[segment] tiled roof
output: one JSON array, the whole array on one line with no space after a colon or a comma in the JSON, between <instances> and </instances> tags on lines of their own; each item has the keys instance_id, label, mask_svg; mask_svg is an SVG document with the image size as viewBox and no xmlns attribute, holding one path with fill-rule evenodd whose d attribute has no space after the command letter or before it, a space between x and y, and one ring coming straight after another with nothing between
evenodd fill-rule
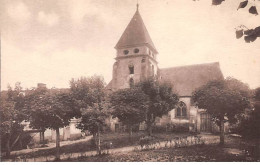
<instances>
[{"instance_id":1,"label":"tiled roof","mask_svg":"<svg viewBox=\"0 0 260 165\"><path fill-rule=\"evenodd\" d=\"M144 24L140 14L138 10L137 10L127 27L116 45L115 48L122 48L131 46L146 45L152 49L157 53L158 53L155 47L147 30Z\"/></svg>"},{"instance_id":2,"label":"tiled roof","mask_svg":"<svg viewBox=\"0 0 260 165\"><path fill-rule=\"evenodd\" d=\"M173 90L179 94L181 96L191 96L193 91L194 91L198 88L204 85L211 80L224 79L223 75L220 69L219 63L217 62L215 63L200 64L194 65L184 66L168 68L160 69L160 72L161 80L171 82L173 85Z\"/></svg>"}]
</instances>

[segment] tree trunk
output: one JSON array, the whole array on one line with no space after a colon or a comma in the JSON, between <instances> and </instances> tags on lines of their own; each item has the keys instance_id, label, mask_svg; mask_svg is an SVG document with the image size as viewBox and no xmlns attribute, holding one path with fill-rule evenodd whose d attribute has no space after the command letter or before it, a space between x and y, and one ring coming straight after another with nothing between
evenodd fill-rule
<instances>
[{"instance_id":1,"label":"tree trunk","mask_svg":"<svg viewBox=\"0 0 260 165\"><path fill-rule=\"evenodd\" d=\"M60 160L60 135L59 128L57 128L56 131L56 160Z\"/></svg>"},{"instance_id":2,"label":"tree trunk","mask_svg":"<svg viewBox=\"0 0 260 165\"><path fill-rule=\"evenodd\" d=\"M98 137L97 141L98 139L97 146L97 152L100 156L101 154L101 148L100 135L100 129L98 125L98 128L97 139Z\"/></svg>"},{"instance_id":3,"label":"tree trunk","mask_svg":"<svg viewBox=\"0 0 260 165\"><path fill-rule=\"evenodd\" d=\"M17 137L13 143L10 148L11 151L12 149L20 138L20 137L22 133L20 133Z\"/></svg>"},{"instance_id":4,"label":"tree trunk","mask_svg":"<svg viewBox=\"0 0 260 165\"><path fill-rule=\"evenodd\" d=\"M7 133L7 137L6 146L6 156L7 158L10 157L11 148L10 145L10 133Z\"/></svg>"},{"instance_id":5,"label":"tree trunk","mask_svg":"<svg viewBox=\"0 0 260 165\"><path fill-rule=\"evenodd\" d=\"M45 136L44 138L45 129L42 133L43 144L45 144Z\"/></svg>"},{"instance_id":6,"label":"tree trunk","mask_svg":"<svg viewBox=\"0 0 260 165\"><path fill-rule=\"evenodd\" d=\"M218 144L223 145L224 145L224 121L222 118L220 121L220 143Z\"/></svg>"},{"instance_id":7,"label":"tree trunk","mask_svg":"<svg viewBox=\"0 0 260 165\"><path fill-rule=\"evenodd\" d=\"M95 145L96 148L97 145L97 133L93 133L93 142L92 140L93 143L91 144Z\"/></svg>"},{"instance_id":8,"label":"tree trunk","mask_svg":"<svg viewBox=\"0 0 260 165\"><path fill-rule=\"evenodd\" d=\"M132 125L129 125L129 138L131 141L132 137Z\"/></svg>"},{"instance_id":9,"label":"tree trunk","mask_svg":"<svg viewBox=\"0 0 260 165\"><path fill-rule=\"evenodd\" d=\"M152 134L152 124L153 123L149 122L147 124L147 130L148 136L151 136Z\"/></svg>"},{"instance_id":10,"label":"tree trunk","mask_svg":"<svg viewBox=\"0 0 260 165\"><path fill-rule=\"evenodd\" d=\"M149 119L148 117L147 124L147 130L148 136L151 136L152 134L152 126L154 119L154 117L152 113Z\"/></svg>"},{"instance_id":11,"label":"tree trunk","mask_svg":"<svg viewBox=\"0 0 260 165\"><path fill-rule=\"evenodd\" d=\"M40 131L40 143L43 144L44 144L44 132L46 131L42 131L41 133Z\"/></svg>"}]
</instances>

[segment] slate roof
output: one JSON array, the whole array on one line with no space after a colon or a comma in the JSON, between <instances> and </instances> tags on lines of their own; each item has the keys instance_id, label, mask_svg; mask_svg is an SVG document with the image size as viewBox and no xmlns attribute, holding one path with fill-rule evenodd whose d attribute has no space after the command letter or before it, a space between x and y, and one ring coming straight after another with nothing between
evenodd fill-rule
<instances>
[{"instance_id":1,"label":"slate roof","mask_svg":"<svg viewBox=\"0 0 260 165\"><path fill-rule=\"evenodd\" d=\"M144 24L138 9L137 10L127 27L123 33L121 37L115 47L116 49L121 48L133 46L143 45L147 45L149 47L154 51L157 53L158 53L155 47L147 30Z\"/></svg>"},{"instance_id":2,"label":"slate roof","mask_svg":"<svg viewBox=\"0 0 260 165\"><path fill-rule=\"evenodd\" d=\"M179 96L191 96L193 91L194 91L198 88L204 85L208 82L212 80L224 79L223 75L222 73L218 62L214 62L216 63L210 63L193 65L185 66L175 67L160 69L160 74L162 82L163 81L168 81L172 83L173 85L173 90L179 94Z\"/></svg>"}]
</instances>

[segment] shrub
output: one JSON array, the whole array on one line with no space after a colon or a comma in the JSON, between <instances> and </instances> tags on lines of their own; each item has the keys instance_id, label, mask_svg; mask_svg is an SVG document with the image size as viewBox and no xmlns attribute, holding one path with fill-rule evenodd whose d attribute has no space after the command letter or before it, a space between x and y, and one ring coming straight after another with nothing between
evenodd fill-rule
<instances>
[{"instance_id":1,"label":"shrub","mask_svg":"<svg viewBox=\"0 0 260 165\"><path fill-rule=\"evenodd\" d=\"M190 124L188 123L171 123L167 124L167 131L170 132L189 132L189 128Z\"/></svg>"},{"instance_id":2,"label":"shrub","mask_svg":"<svg viewBox=\"0 0 260 165\"><path fill-rule=\"evenodd\" d=\"M154 138L150 136L143 136L145 137L140 138L139 142L139 146L140 144L142 148L146 145L149 145L151 142L152 144L152 142Z\"/></svg>"},{"instance_id":3,"label":"shrub","mask_svg":"<svg viewBox=\"0 0 260 165\"><path fill-rule=\"evenodd\" d=\"M166 132L167 128L167 126L158 125L154 125L156 126L153 126L153 132L156 133L161 133Z\"/></svg>"}]
</instances>

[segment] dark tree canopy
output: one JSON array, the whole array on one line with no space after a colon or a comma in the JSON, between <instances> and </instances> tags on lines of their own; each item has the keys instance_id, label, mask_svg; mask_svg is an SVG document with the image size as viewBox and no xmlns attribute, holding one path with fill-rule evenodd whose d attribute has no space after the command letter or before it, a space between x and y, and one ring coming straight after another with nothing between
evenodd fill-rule
<instances>
[{"instance_id":1,"label":"dark tree canopy","mask_svg":"<svg viewBox=\"0 0 260 165\"><path fill-rule=\"evenodd\" d=\"M250 95L248 86L237 80L232 78L228 78L225 80L220 80L212 81L205 85L200 88L194 92L192 98L198 107L199 108L204 109L214 117L218 119L224 116L228 118L229 122L234 122L236 114L242 113L249 105L249 97Z\"/></svg>"},{"instance_id":2,"label":"dark tree canopy","mask_svg":"<svg viewBox=\"0 0 260 165\"><path fill-rule=\"evenodd\" d=\"M28 94L27 97L27 104L28 102L27 108L31 110L30 111L31 115L30 122L31 127L38 129L48 129L46 128L53 129L61 128L68 125L69 125L70 121L73 117L78 116L78 112L77 111L74 107L74 103L73 99L68 91L58 91L52 90L40 91L37 89Z\"/></svg>"},{"instance_id":3,"label":"dark tree canopy","mask_svg":"<svg viewBox=\"0 0 260 165\"><path fill-rule=\"evenodd\" d=\"M243 113L246 108L250 107L250 100L249 102L250 91L247 85L233 78L228 78L224 80L215 80L210 82L198 89L194 92L192 98L197 106L201 109L205 109L212 117L220 127L221 134L220 139L221 139L220 143L224 145L224 121L228 121L229 123L233 123L237 121L236 116Z\"/></svg>"},{"instance_id":4,"label":"dark tree canopy","mask_svg":"<svg viewBox=\"0 0 260 165\"><path fill-rule=\"evenodd\" d=\"M147 106L146 104L148 100L148 96L144 94L142 90L139 88L134 87L132 88L131 88L119 90L111 94L110 99L113 109L114 109L112 113L113 117L117 117L122 123L128 126L141 123L145 120L145 115L147 110Z\"/></svg>"},{"instance_id":5,"label":"dark tree canopy","mask_svg":"<svg viewBox=\"0 0 260 165\"><path fill-rule=\"evenodd\" d=\"M11 86L8 86L8 91L6 92L1 92L0 103L0 114L1 118L0 122L1 126L0 133L1 131L1 145L4 145L1 149L5 148L6 152L6 156L9 156L12 149L19 138L23 131L24 125L21 123L29 117L24 109L24 94L20 83L16 83L14 88L13 90Z\"/></svg>"},{"instance_id":6,"label":"dark tree canopy","mask_svg":"<svg viewBox=\"0 0 260 165\"><path fill-rule=\"evenodd\" d=\"M173 93L172 86L173 85L166 82L160 82L156 79L150 78L137 84L137 87L141 89L143 93L147 95L148 97L148 101L146 105L147 106L146 119L146 123L148 128L148 132L150 136L152 132L152 125L154 124L156 117L161 117L166 114L173 109L178 102L179 100L177 94Z\"/></svg>"}]
</instances>

